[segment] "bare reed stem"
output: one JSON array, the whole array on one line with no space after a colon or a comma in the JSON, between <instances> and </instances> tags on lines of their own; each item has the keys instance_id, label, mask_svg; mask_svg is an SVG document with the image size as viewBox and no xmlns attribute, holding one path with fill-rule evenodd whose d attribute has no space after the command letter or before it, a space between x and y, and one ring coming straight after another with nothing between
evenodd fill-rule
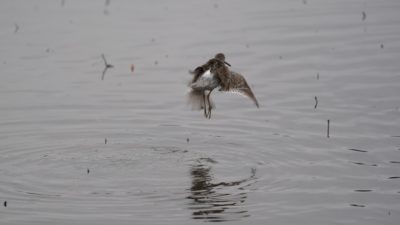
<instances>
[{"instance_id":1,"label":"bare reed stem","mask_svg":"<svg viewBox=\"0 0 400 225\"><path fill-rule=\"evenodd\" d=\"M327 120L327 138L330 138L330 120Z\"/></svg>"}]
</instances>

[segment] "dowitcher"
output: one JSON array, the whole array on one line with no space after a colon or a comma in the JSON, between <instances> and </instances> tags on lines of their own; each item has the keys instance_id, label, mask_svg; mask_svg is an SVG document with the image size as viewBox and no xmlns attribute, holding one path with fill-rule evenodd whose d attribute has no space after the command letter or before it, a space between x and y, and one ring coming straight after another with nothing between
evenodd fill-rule
<instances>
[{"instance_id":1,"label":"dowitcher","mask_svg":"<svg viewBox=\"0 0 400 225\"><path fill-rule=\"evenodd\" d=\"M215 104L210 99L210 94L215 88L220 87L219 91L238 93L248 97L252 100L257 107L259 107L258 102L251 89L242 75L229 69L230 64L225 61L225 57L223 53L217 53L215 57L207 61L204 65L198 67L193 71L189 71L193 76L193 80L188 84L191 89L189 93L189 103L193 106L204 110L204 116L210 119L212 109L215 108Z\"/></svg>"}]
</instances>

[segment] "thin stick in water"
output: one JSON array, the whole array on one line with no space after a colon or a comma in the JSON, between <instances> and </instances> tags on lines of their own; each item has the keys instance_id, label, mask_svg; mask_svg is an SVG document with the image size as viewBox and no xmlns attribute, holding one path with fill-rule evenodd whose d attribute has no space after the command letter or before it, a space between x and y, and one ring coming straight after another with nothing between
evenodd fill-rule
<instances>
[{"instance_id":1,"label":"thin stick in water","mask_svg":"<svg viewBox=\"0 0 400 225\"><path fill-rule=\"evenodd\" d=\"M101 55L105 65L105 67L102 73L102 79L103 81L106 73L106 71L110 68L111 68L115 67L107 62L105 57L103 53L102 55Z\"/></svg>"},{"instance_id":2,"label":"thin stick in water","mask_svg":"<svg viewBox=\"0 0 400 225\"><path fill-rule=\"evenodd\" d=\"M14 25L15 29L14 28L14 33L17 33L19 30L19 26L16 22Z\"/></svg>"},{"instance_id":3,"label":"thin stick in water","mask_svg":"<svg viewBox=\"0 0 400 225\"><path fill-rule=\"evenodd\" d=\"M327 138L330 138L330 120L327 120Z\"/></svg>"},{"instance_id":4,"label":"thin stick in water","mask_svg":"<svg viewBox=\"0 0 400 225\"><path fill-rule=\"evenodd\" d=\"M316 95L315 98L315 104L314 108L316 109L318 104L318 99Z\"/></svg>"}]
</instances>

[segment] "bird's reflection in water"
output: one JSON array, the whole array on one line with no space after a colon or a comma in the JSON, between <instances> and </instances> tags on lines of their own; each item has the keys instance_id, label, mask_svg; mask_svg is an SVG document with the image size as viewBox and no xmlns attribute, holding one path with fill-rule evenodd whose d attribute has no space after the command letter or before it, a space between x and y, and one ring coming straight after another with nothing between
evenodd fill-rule
<instances>
[{"instance_id":1,"label":"bird's reflection in water","mask_svg":"<svg viewBox=\"0 0 400 225\"><path fill-rule=\"evenodd\" d=\"M255 180L255 174L256 170L252 169L249 177L241 180L225 182L213 182L211 167L204 164L200 161L192 166L190 173L192 181L189 198L194 201L190 203L189 208L192 212L192 219L201 219L210 222L219 222L237 220L250 216L249 212L245 210L243 204L247 197L248 190L246 190Z\"/></svg>"}]
</instances>

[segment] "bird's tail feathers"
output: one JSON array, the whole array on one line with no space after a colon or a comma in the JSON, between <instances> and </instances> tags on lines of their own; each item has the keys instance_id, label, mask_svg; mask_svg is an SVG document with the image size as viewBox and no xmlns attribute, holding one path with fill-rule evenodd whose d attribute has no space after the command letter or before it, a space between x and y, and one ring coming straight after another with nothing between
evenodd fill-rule
<instances>
[{"instance_id":1,"label":"bird's tail feathers","mask_svg":"<svg viewBox=\"0 0 400 225\"><path fill-rule=\"evenodd\" d=\"M206 96L203 93L203 91L200 91L191 89L188 93L187 96L187 104L191 106L192 110L200 110L204 109L205 105L205 100ZM215 110L215 105L211 98L210 99L210 103L213 109L214 108Z\"/></svg>"},{"instance_id":2,"label":"bird's tail feathers","mask_svg":"<svg viewBox=\"0 0 400 225\"><path fill-rule=\"evenodd\" d=\"M205 105L204 107L203 93L201 91L197 91L192 89L192 90L189 91L187 95L187 104L191 106L192 110L199 110L204 109Z\"/></svg>"}]
</instances>

